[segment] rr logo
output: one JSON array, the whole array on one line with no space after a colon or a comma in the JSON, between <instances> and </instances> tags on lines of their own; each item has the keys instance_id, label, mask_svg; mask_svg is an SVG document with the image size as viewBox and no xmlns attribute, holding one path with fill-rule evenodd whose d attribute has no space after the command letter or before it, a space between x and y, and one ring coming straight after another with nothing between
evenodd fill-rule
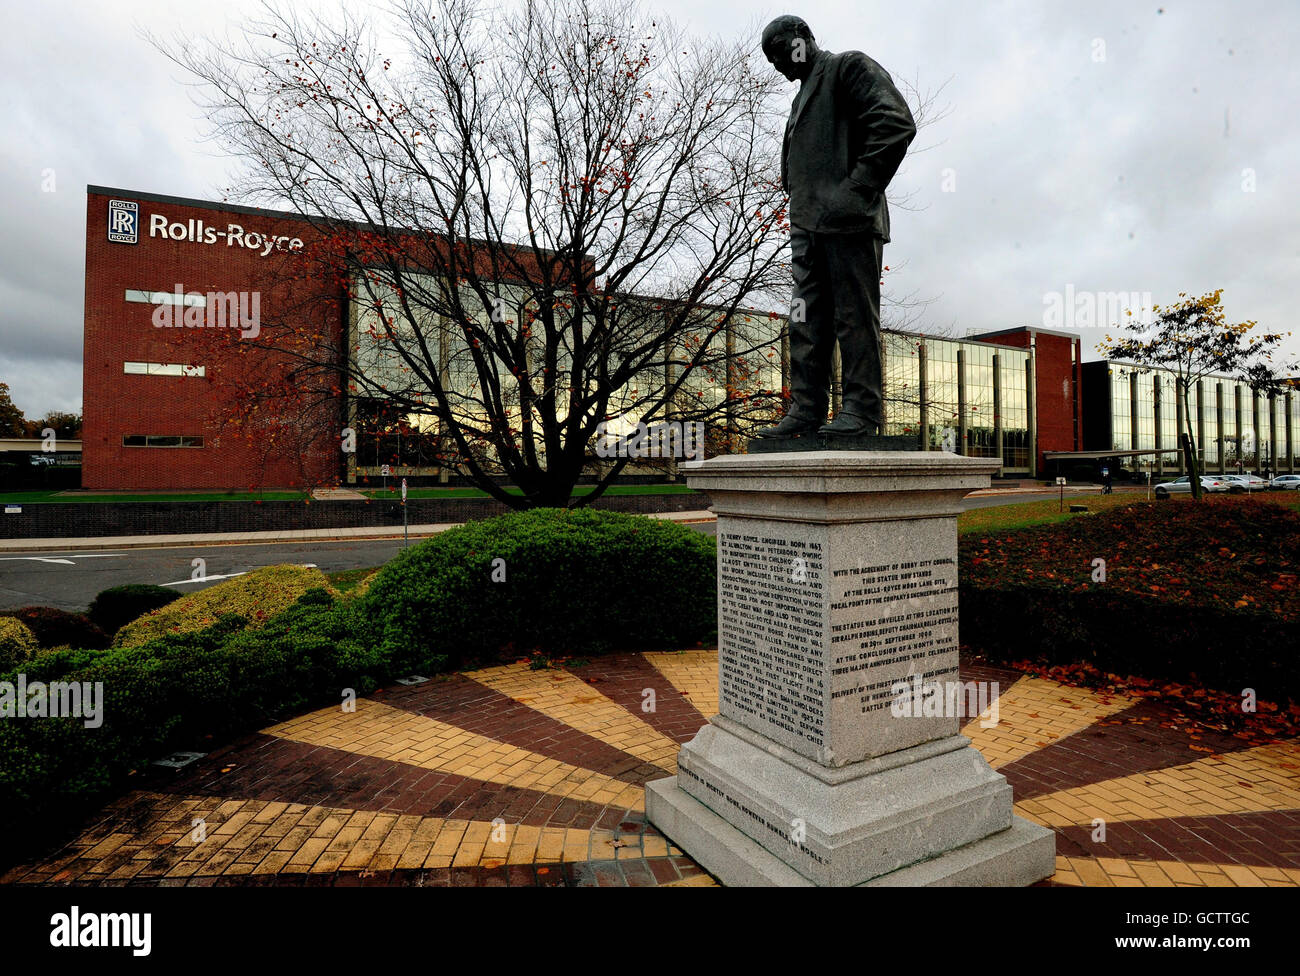
<instances>
[{"instance_id":1,"label":"rr logo","mask_svg":"<svg viewBox=\"0 0 1300 976\"><path fill-rule=\"evenodd\" d=\"M119 200L110 200L108 215L108 238L109 242L134 244L138 243L139 209L138 203Z\"/></svg>"}]
</instances>

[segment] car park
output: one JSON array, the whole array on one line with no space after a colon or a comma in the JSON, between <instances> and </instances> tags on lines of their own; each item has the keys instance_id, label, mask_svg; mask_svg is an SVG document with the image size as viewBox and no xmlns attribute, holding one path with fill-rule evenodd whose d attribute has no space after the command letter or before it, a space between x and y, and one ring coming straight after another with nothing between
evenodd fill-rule
<instances>
[{"instance_id":1,"label":"car park","mask_svg":"<svg viewBox=\"0 0 1300 976\"><path fill-rule=\"evenodd\" d=\"M1191 485L1189 476L1183 476L1172 481L1159 484L1154 487L1154 493L1157 498L1166 498L1175 493L1191 493ZM1200 477L1203 492L1210 493L1229 492L1228 483L1216 477L1206 476Z\"/></svg>"},{"instance_id":2,"label":"car park","mask_svg":"<svg viewBox=\"0 0 1300 976\"><path fill-rule=\"evenodd\" d=\"M1254 474L1248 473L1244 474L1228 474L1218 476L1219 480L1226 482L1231 493L1240 493L1266 490L1271 486L1268 481Z\"/></svg>"}]
</instances>

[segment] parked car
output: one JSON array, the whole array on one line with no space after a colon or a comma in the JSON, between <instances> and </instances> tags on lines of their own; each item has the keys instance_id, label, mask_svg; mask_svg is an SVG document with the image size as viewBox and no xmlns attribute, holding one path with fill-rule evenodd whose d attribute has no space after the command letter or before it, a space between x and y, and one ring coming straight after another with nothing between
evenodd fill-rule
<instances>
[{"instance_id":1,"label":"parked car","mask_svg":"<svg viewBox=\"0 0 1300 976\"><path fill-rule=\"evenodd\" d=\"M1218 475L1219 479L1227 483L1230 493L1241 493L1255 491L1266 490L1271 486L1268 481L1256 475L1249 474L1232 474Z\"/></svg>"},{"instance_id":2,"label":"parked car","mask_svg":"<svg viewBox=\"0 0 1300 976\"><path fill-rule=\"evenodd\" d=\"M1274 477L1270 484L1275 489L1288 489L1293 490L1300 489L1300 475L1294 474L1282 474Z\"/></svg>"},{"instance_id":3,"label":"parked car","mask_svg":"<svg viewBox=\"0 0 1300 976\"><path fill-rule=\"evenodd\" d=\"M1190 476L1183 476L1172 481L1159 484L1155 486L1154 490L1156 498L1165 498L1174 493L1191 493ZM1229 491L1228 483L1216 477L1206 476L1200 477L1203 492L1212 493Z\"/></svg>"}]
</instances>

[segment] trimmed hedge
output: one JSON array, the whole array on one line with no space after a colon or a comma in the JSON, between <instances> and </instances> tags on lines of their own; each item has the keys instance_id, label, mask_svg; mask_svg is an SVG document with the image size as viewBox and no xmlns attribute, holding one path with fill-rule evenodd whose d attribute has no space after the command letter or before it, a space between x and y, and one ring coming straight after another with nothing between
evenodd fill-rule
<instances>
[{"instance_id":1,"label":"trimmed hedge","mask_svg":"<svg viewBox=\"0 0 1300 976\"><path fill-rule=\"evenodd\" d=\"M150 584L128 584L107 589L98 594L88 609L87 615L107 635L114 635L122 627L141 616L175 601L182 595L175 590Z\"/></svg>"},{"instance_id":2,"label":"trimmed hedge","mask_svg":"<svg viewBox=\"0 0 1300 976\"><path fill-rule=\"evenodd\" d=\"M314 588L328 588L328 581L320 570L291 565L279 565L260 569L182 597L127 624L120 629L112 642L115 647L139 646L166 635L193 633L214 625L221 616L231 614L242 616L253 629L262 626L276 614L293 605L303 594Z\"/></svg>"},{"instance_id":3,"label":"trimmed hedge","mask_svg":"<svg viewBox=\"0 0 1300 976\"><path fill-rule=\"evenodd\" d=\"M391 658L413 648L426 655L444 655L450 665L539 653L550 656L599 654L614 647L679 647L710 639L716 631L716 552L714 539L669 521L589 509L535 509L471 523L446 531L396 556L355 602L360 636Z\"/></svg>"},{"instance_id":4,"label":"trimmed hedge","mask_svg":"<svg viewBox=\"0 0 1300 976\"><path fill-rule=\"evenodd\" d=\"M99 648L107 646L109 640L106 634L84 614L71 613L54 607L32 606L12 611L5 611L5 615L19 620L31 631L41 648L73 647L80 648Z\"/></svg>"},{"instance_id":5,"label":"trimmed hedge","mask_svg":"<svg viewBox=\"0 0 1300 976\"><path fill-rule=\"evenodd\" d=\"M1252 687L1263 700L1300 699L1300 674L1295 667L1294 630L1300 615L1300 514L1262 499L1235 497L1172 505L1145 504L1102 512L1068 522L962 539L960 550L960 630L962 643L996 661L1045 660L1053 664L1088 662L1105 671L1186 682L1232 692ZM1094 579L1094 559L1105 560L1106 580Z\"/></svg>"},{"instance_id":6,"label":"trimmed hedge","mask_svg":"<svg viewBox=\"0 0 1300 976\"><path fill-rule=\"evenodd\" d=\"M1064 593L1057 589L1019 585L989 589L960 585L960 630L962 643L1000 663L1039 658L1054 664L1087 662L1106 672L1197 683L1208 688L1234 692L1253 687L1261 699L1273 701L1300 700L1300 676L1295 669L1295 624L1265 613L1226 610L1209 606L1188 606L1121 591Z\"/></svg>"},{"instance_id":7,"label":"trimmed hedge","mask_svg":"<svg viewBox=\"0 0 1300 976\"><path fill-rule=\"evenodd\" d=\"M15 617L0 617L0 671L9 671L31 658L37 651L39 644L29 628Z\"/></svg>"}]
</instances>

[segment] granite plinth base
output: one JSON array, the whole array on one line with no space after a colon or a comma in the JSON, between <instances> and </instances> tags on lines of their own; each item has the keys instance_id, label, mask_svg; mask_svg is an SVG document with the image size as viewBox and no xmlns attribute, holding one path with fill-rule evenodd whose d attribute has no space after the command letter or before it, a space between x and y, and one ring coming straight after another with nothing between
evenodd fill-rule
<instances>
[{"instance_id":1,"label":"granite plinth base","mask_svg":"<svg viewBox=\"0 0 1300 976\"><path fill-rule=\"evenodd\" d=\"M1004 777L994 772L965 736L955 735L843 767L826 767L768 740L718 715L680 752L675 787L812 883L824 886L852 886L867 882L1007 830L1012 824L1012 792ZM648 797L647 816L672 838L672 824L659 822L660 800ZM675 842L699 861L697 850L673 836ZM674 821L690 815L691 806L683 803ZM1043 864L1047 877L1054 869L1054 855Z\"/></svg>"},{"instance_id":2,"label":"granite plinth base","mask_svg":"<svg viewBox=\"0 0 1300 976\"><path fill-rule=\"evenodd\" d=\"M675 776L646 785L647 808L656 827L725 885L752 887L812 887L816 884L752 840L680 788ZM1026 886L1050 876L1054 871L1054 835L1050 830L1013 816L1009 828L959 848L862 883L863 887Z\"/></svg>"}]
</instances>

